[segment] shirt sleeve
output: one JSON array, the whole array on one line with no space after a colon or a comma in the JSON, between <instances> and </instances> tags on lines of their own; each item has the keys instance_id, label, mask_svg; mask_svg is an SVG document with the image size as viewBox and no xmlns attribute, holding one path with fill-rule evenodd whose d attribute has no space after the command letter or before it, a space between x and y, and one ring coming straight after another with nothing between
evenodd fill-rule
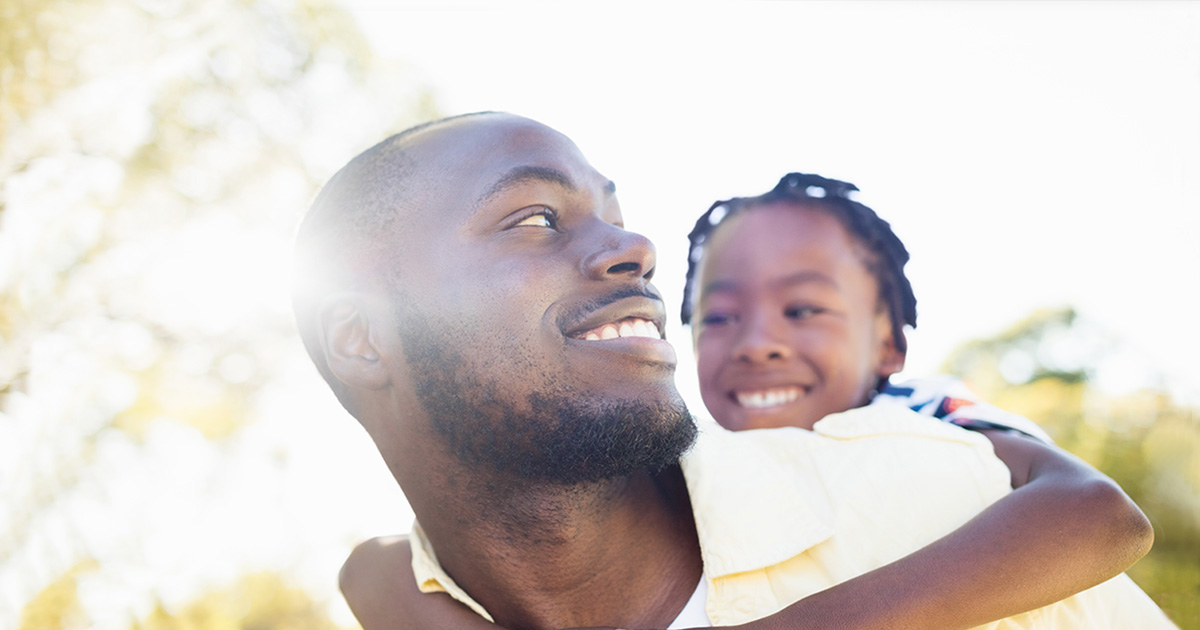
<instances>
[{"instance_id":1,"label":"shirt sleeve","mask_svg":"<svg viewBox=\"0 0 1200 630\"><path fill-rule=\"evenodd\" d=\"M872 399L872 404L883 402L901 404L921 414L972 430L997 429L1018 432L1051 444L1053 440L1040 426L1025 417L1005 411L983 401L958 378L946 374L932 377L909 380L897 385L889 384Z\"/></svg>"}]
</instances>

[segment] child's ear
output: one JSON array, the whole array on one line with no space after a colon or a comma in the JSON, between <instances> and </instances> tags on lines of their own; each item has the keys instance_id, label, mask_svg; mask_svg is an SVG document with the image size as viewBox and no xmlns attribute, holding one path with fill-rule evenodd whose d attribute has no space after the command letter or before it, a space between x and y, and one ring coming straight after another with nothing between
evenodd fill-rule
<instances>
[{"instance_id":1,"label":"child's ear","mask_svg":"<svg viewBox=\"0 0 1200 630\"><path fill-rule=\"evenodd\" d=\"M342 294L325 299L318 312L322 346L328 366L338 380L352 387L367 389L381 389L389 383L389 376L373 330L369 308L364 298L351 294Z\"/></svg>"},{"instance_id":2,"label":"child's ear","mask_svg":"<svg viewBox=\"0 0 1200 630\"><path fill-rule=\"evenodd\" d=\"M907 347L906 339L902 328L899 332L900 338L895 337L896 333L893 328L890 314L886 309L877 314L875 323L876 327L876 338L879 344L878 350L879 354L878 375L881 379L885 379L903 370L906 358L906 350L900 350Z\"/></svg>"}]
</instances>

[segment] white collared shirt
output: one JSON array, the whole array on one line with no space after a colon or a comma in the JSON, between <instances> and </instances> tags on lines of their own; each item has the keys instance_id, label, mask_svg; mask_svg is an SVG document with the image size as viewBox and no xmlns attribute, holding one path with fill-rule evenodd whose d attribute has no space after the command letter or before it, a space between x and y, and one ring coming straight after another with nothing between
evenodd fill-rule
<instances>
[{"instance_id":1,"label":"white collared shirt","mask_svg":"<svg viewBox=\"0 0 1200 630\"><path fill-rule=\"evenodd\" d=\"M952 531L1011 490L1009 472L984 436L927 418L899 405L876 404L824 418L810 431L794 428L732 432L707 424L695 448L681 460L695 516L707 582L706 612L713 625L735 625L769 615L797 600L895 560ZM1175 628L1141 590L1123 575L1061 602L984 626L988 630L1032 629L1047 630L1151 630ZM415 525L412 538L414 571L423 592L445 591L489 620L490 616L442 571L423 532Z\"/></svg>"}]
</instances>

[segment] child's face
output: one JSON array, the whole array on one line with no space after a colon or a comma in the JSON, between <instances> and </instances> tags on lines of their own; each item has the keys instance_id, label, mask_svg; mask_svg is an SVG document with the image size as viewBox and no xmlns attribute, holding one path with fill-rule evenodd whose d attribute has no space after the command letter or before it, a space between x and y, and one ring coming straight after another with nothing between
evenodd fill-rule
<instances>
[{"instance_id":1,"label":"child's face","mask_svg":"<svg viewBox=\"0 0 1200 630\"><path fill-rule=\"evenodd\" d=\"M880 308L878 283L863 262L864 253L835 217L811 206L780 202L746 209L721 224L709 240L697 279L698 299L692 325L702 398L710 413L723 426L732 430L793 426L809 429L824 416L863 405L880 378L901 370L904 358L893 342L888 310Z\"/></svg>"}]
</instances>

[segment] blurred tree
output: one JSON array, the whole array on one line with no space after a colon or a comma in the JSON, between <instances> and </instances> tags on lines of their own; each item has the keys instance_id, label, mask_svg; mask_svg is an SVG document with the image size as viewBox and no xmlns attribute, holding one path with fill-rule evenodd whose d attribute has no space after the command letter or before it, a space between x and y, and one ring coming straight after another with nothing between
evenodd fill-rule
<instances>
[{"instance_id":1,"label":"blurred tree","mask_svg":"<svg viewBox=\"0 0 1200 630\"><path fill-rule=\"evenodd\" d=\"M244 576L235 584L225 588L210 590L175 613L170 612L160 602L143 621L133 624L132 630L337 630L337 626L330 621L321 608L304 590L289 586L281 576L274 573L266 572Z\"/></svg>"},{"instance_id":2,"label":"blurred tree","mask_svg":"<svg viewBox=\"0 0 1200 630\"><path fill-rule=\"evenodd\" d=\"M350 17L320 0L8 0L0 5L0 480L6 509L0 511L0 627L14 627L22 609L70 593L88 627L104 627L97 619L130 619L164 588L166 600L179 601L193 585L160 586L153 577L164 571L189 584L231 580L241 569L236 552L223 557L197 540L179 541L181 525L207 526L214 541L238 519L211 512L222 494L244 489L246 507L266 501L231 470L258 464L264 451L286 459L275 443L255 446L246 434L287 367L300 364L287 300L289 240L295 223L320 183L349 157L388 133L436 115L429 94L404 67L385 67L373 58Z\"/></svg>"},{"instance_id":3,"label":"blurred tree","mask_svg":"<svg viewBox=\"0 0 1200 630\"><path fill-rule=\"evenodd\" d=\"M76 575L82 571L94 569L93 563L84 562L68 571L45 588L26 604L22 612L20 626L21 630L72 630L88 627L86 616L82 610L79 602Z\"/></svg>"},{"instance_id":4,"label":"blurred tree","mask_svg":"<svg viewBox=\"0 0 1200 630\"><path fill-rule=\"evenodd\" d=\"M1155 544L1151 552L1128 573L1155 599L1184 630L1200 630L1200 411L1176 405L1166 392L1149 387L1114 393L1097 386L1104 369L1129 360L1120 343L1071 309L1041 310L994 337L972 341L957 348L947 360L945 370L962 378L980 395L999 406L1031 418L1043 426L1059 444L1115 479L1145 511L1155 527Z\"/></svg>"}]
</instances>

